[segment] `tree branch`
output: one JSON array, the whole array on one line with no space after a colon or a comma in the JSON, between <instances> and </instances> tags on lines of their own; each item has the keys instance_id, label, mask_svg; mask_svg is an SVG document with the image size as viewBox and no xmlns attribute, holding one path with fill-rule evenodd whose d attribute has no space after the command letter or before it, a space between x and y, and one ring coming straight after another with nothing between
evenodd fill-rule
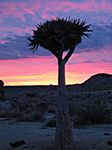
<instances>
[{"instance_id":1,"label":"tree branch","mask_svg":"<svg viewBox=\"0 0 112 150\"><path fill-rule=\"evenodd\" d=\"M75 48L75 45L74 47L70 49L66 56L65 56L63 60L65 64L67 62L73 53Z\"/></svg>"},{"instance_id":2,"label":"tree branch","mask_svg":"<svg viewBox=\"0 0 112 150\"><path fill-rule=\"evenodd\" d=\"M62 59L63 52L64 46L63 41L62 43L63 38L61 41L59 40L55 37L56 40L60 43L61 47L58 57L58 60L61 61Z\"/></svg>"},{"instance_id":3,"label":"tree branch","mask_svg":"<svg viewBox=\"0 0 112 150\"><path fill-rule=\"evenodd\" d=\"M58 56L54 51L50 50L50 51L58 60Z\"/></svg>"}]
</instances>

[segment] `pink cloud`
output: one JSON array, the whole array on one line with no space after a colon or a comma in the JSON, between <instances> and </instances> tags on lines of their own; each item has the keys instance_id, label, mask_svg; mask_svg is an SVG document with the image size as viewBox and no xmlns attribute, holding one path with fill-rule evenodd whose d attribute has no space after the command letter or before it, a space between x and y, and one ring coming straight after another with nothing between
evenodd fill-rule
<instances>
[{"instance_id":1,"label":"pink cloud","mask_svg":"<svg viewBox=\"0 0 112 150\"><path fill-rule=\"evenodd\" d=\"M75 55L75 52L72 56L72 59L69 60L69 63L73 63L76 64L74 63L78 64L83 63L88 63L86 62L91 63L99 62L98 63L108 62L112 62L112 47L106 47L106 49L101 50L97 51L93 51L87 52L85 51L81 53L76 53Z\"/></svg>"},{"instance_id":2,"label":"pink cloud","mask_svg":"<svg viewBox=\"0 0 112 150\"><path fill-rule=\"evenodd\" d=\"M34 0L32 4L32 2L2 2L0 3L0 7L2 8L1 12L1 16L2 18L11 16L17 18L22 19L20 20L25 21L25 14L29 14L33 16L34 16L37 11L39 11L41 5L40 1L38 1Z\"/></svg>"},{"instance_id":3,"label":"pink cloud","mask_svg":"<svg viewBox=\"0 0 112 150\"><path fill-rule=\"evenodd\" d=\"M25 21L25 14L28 14L35 18L36 14L36 13L43 17L44 19L49 18L55 17L56 16L52 14L52 12L54 12L58 13L59 11L62 12L76 11L94 12L101 11L111 13L112 11L112 2L100 0L102 1L98 2L97 0L89 0L81 2L74 2L67 0L62 1L64 0L50 1L52 0L45 1L37 0L39 1L34 0L30 2L20 2L22 1L16 2L1 2L0 5L1 9L2 7L1 13L1 17L8 17L10 16L18 18L24 21ZM50 13L51 11L51 14L48 13Z\"/></svg>"},{"instance_id":4,"label":"pink cloud","mask_svg":"<svg viewBox=\"0 0 112 150\"><path fill-rule=\"evenodd\" d=\"M42 74L42 73L55 71L57 65L56 64L55 60L52 56L46 57L48 56L42 56L42 57L21 59L13 60L14 59L10 60L0 60L0 66L1 70L0 73L0 77L7 76L12 76L16 74L17 75L25 75L29 74L30 75L35 74L33 75L38 74ZM46 67L47 65L47 69L45 69Z\"/></svg>"},{"instance_id":5,"label":"pink cloud","mask_svg":"<svg viewBox=\"0 0 112 150\"><path fill-rule=\"evenodd\" d=\"M55 13L60 11L61 12L65 12L65 13L67 12L74 11L74 13L77 12L81 12L81 11L93 13L93 12L97 13L98 12L104 12L111 13L112 11L112 3L108 1L104 1L102 0L99 2L96 0L88 0L81 2L74 2L67 0L63 1L63 0L52 1L48 0L48 4L47 2L46 5L42 13L43 18L47 19L51 17L48 15L53 13L51 12L55 12ZM55 17L54 15L53 17Z\"/></svg>"},{"instance_id":6,"label":"pink cloud","mask_svg":"<svg viewBox=\"0 0 112 150\"><path fill-rule=\"evenodd\" d=\"M81 3L67 1L63 2L63 6L67 6L64 8L67 10L73 9L81 11L84 11L89 12L87 11L91 12L102 11L110 12L111 11L112 13L112 3L108 1L104 1L102 0L99 2L96 0L90 0L92 1L88 0L87 1L79 2Z\"/></svg>"},{"instance_id":7,"label":"pink cloud","mask_svg":"<svg viewBox=\"0 0 112 150\"><path fill-rule=\"evenodd\" d=\"M31 33L32 31L31 27L27 26L23 28L21 26L21 28L13 26L7 27L8 26L3 26L1 27L2 29L2 34L0 34L1 36L5 37L6 36L7 38L7 32L9 34L9 32L16 33L18 35L25 35L27 33ZM9 36L10 35L8 35L8 36Z\"/></svg>"},{"instance_id":8,"label":"pink cloud","mask_svg":"<svg viewBox=\"0 0 112 150\"><path fill-rule=\"evenodd\" d=\"M104 63L106 62L102 63L97 63L99 62L95 63L88 63L74 64L67 65L67 71L70 72L74 72L75 74L75 72L79 73L83 73L81 74L86 73L87 75L87 73L91 74L100 73L106 72L104 73L110 73L111 75L112 71L111 69L112 63Z\"/></svg>"},{"instance_id":9,"label":"pink cloud","mask_svg":"<svg viewBox=\"0 0 112 150\"><path fill-rule=\"evenodd\" d=\"M88 16L84 16L88 19L90 18L92 21L96 22L100 22L102 21L106 23L110 21L107 20L110 18L112 11L112 2L102 0L99 2L96 0L88 0L80 2L71 1L67 0L55 0L57 1L45 0L41 1L41 0L24 1L20 0L20 1L13 2L13 1L7 2L9 1L0 2L0 6L1 10L0 16L1 20L0 19L0 24L2 31L1 31L3 36L3 33L5 37L5 32L9 32L11 31L17 34L20 34L31 33L31 31L34 26L33 27L29 26L29 23L31 20L32 24L43 22L42 21L44 20L54 18L61 15L62 13L64 17L68 16L68 15L73 17L73 13L75 18L76 17L75 13L77 14L78 12L79 16L78 17L82 16L82 14L79 14L84 12L88 13ZM12 24L11 22L12 26L10 26L7 24L5 24L5 20L3 19L10 19L13 18L19 19L22 21L24 25L19 28L17 24L17 26L13 26L13 21ZM108 13L108 16L102 15L96 15L99 13L101 14L102 12L104 13ZM27 15L31 16L29 18L31 19L27 19ZM94 16L92 15L94 12Z\"/></svg>"},{"instance_id":10,"label":"pink cloud","mask_svg":"<svg viewBox=\"0 0 112 150\"><path fill-rule=\"evenodd\" d=\"M0 40L0 44L4 44L8 42L7 40L1 39Z\"/></svg>"}]
</instances>

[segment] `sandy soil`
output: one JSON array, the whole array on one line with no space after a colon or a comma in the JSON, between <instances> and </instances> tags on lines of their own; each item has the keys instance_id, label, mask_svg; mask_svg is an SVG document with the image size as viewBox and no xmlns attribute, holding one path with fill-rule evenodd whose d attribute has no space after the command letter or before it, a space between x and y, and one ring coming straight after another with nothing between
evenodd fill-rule
<instances>
[{"instance_id":1,"label":"sandy soil","mask_svg":"<svg viewBox=\"0 0 112 150\"><path fill-rule=\"evenodd\" d=\"M14 142L18 140L23 140L26 142L27 148L19 147L14 149L17 150L52 150L48 147L54 143L55 132L55 128L46 128L43 123L31 122L16 122L13 120L0 120L0 150L12 150L12 149L9 143L12 142ZM78 129L78 128L73 129L74 136L74 140L75 150L112 150L112 146L111 146L107 144L108 140L112 140L112 124L110 125L100 125L88 126L81 128ZM106 134L108 135L103 135Z\"/></svg>"}]
</instances>

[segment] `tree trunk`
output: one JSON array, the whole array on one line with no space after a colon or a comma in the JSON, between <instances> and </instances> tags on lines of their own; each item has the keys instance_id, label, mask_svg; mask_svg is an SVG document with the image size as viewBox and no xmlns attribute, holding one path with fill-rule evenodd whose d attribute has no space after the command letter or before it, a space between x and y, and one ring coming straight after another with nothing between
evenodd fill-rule
<instances>
[{"instance_id":1,"label":"tree trunk","mask_svg":"<svg viewBox=\"0 0 112 150\"><path fill-rule=\"evenodd\" d=\"M67 98L66 90L65 79L65 64L63 60L59 61L58 62L58 80L59 92L59 96L57 100L57 114L56 131L56 150L73 150L73 143L72 128L70 119L69 114Z\"/></svg>"}]
</instances>

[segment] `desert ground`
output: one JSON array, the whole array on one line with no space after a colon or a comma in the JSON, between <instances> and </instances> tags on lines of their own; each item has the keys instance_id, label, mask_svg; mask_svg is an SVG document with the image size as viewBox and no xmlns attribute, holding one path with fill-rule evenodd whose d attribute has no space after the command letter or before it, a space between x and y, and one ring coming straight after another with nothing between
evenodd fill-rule
<instances>
[{"instance_id":1,"label":"desert ground","mask_svg":"<svg viewBox=\"0 0 112 150\"><path fill-rule=\"evenodd\" d=\"M54 150L55 146L56 117L56 100L58 96L58 91L57 86L48 86L5 86L4 89L5 99L0 100L0 150ZM91 89L87 87L91 87L91 80L87 81L83 87L77 90L74 86L67 86L68 106L69 104L70 115L73 127L74 145L74 150L112 150L112 92L110 78L107 83L107 77L104 85L105 80L101 78L100 82L97 81ZM11 147L11 143L15 143L19 141L24 141L24 144L21 144L15 147ZM84 89L86 86L86 90Z\"/></svg>"},{"instance_id":2,"label":"desert ground","mask_svg":"<svg viewBox=\"0 0 112 150\"><path fill-rule=\"evenodd\" d=\"M54 146L55 128L46 127L45 128L44 123L34 122L16 122L13 120L1 120L0 123L0 150L12 150L12 149L9 143L17 141L24 140L26 144L26 147L22 146L22 145L14 149L17 150L24 150L22 149L31 150L52 150ZM92 126L87 126L80 128L75 128L73 129L74 139L74 144L75 150L112 150L112 145L108 145L108 141L111 140L112 140L112 125L90 125Z\"/></svg>"}]
</instances>

